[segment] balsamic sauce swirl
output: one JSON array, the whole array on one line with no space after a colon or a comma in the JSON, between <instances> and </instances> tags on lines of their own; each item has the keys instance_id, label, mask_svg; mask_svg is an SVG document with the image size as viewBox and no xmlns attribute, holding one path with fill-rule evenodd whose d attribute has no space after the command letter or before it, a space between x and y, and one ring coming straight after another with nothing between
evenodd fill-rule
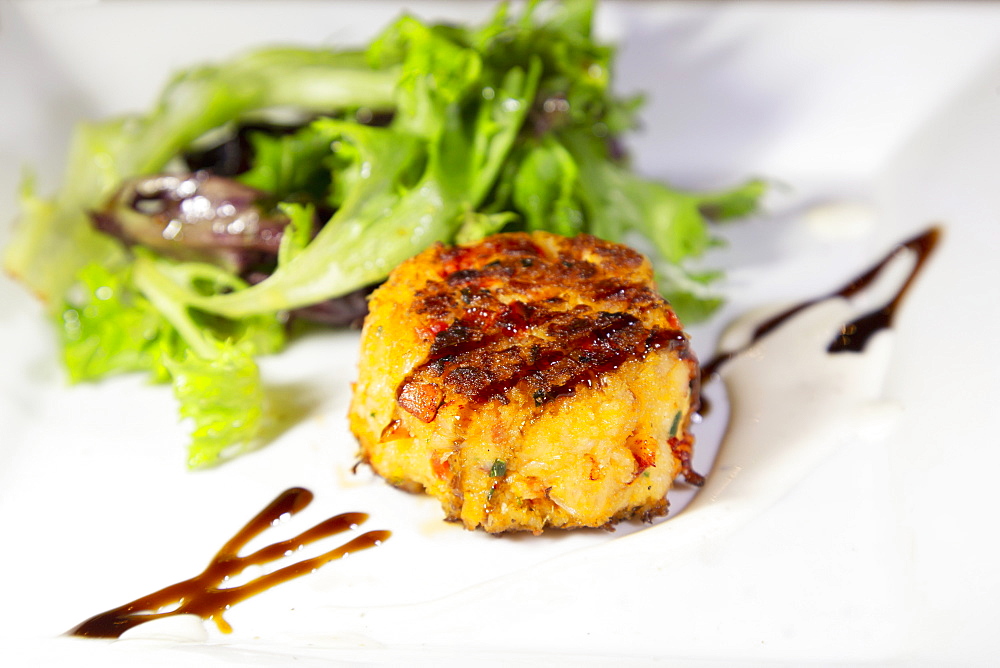
<instances>
[{"instance_id":1,"label":"balsamic sauce swirl","mask_svg":"<svg viewBox=\"0 0 1000 668\"><path fill-rule=\"evenodd\" d=\"M291 538L271 544L245 556L237 554L248 542L285 517L293 515L309 505L314 495L304 488L291 488L282 493L229 540L219 551L201 574L92 617L70 630L67 635L84 637L117 638L129 629L152 620L179 614L195 614L206 620L212 619L223 633L231 632L231 628L221 615L233 605L274 586L309 573L329 562L354 552L380 545L390 536L390 531L378 530L364 533L337 548L268 573L241 585L222 588L222 584L250 566L269 563L314 542L357 527L369 518L365 513L351 512L334 516Z\"/></svg>"},{"instance_id":2,"label":"balsamic sauce swirl","mask_svg":"<svg viewBox=\"0 0 1000 668\"><path fill-rule=\"evenodd\" d=\"M719 354L701 366L701 377L707 380L723 365L749 348L755 343L792 317L816 303L832 298L850 298L873 283L892 260L904 252L915 252L916 260L907 277L888 302L843 325L827 348L828 353L862 352L869 341L878 331L891 327L895 315L914 281L939 243L942 234L940 227L934 226L925 231L897 245L872 267L837 290L824 296L807 300L797 304L763 322L755 328L748 343L741 348Z\"/></svg>"}]
</instances>

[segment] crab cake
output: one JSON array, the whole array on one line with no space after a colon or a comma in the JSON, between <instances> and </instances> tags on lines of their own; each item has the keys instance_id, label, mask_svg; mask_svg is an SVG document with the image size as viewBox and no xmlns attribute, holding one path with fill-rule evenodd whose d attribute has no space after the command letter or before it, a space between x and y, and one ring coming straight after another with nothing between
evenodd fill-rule
<instances>
[{"instance_id":1,"label":"crab cake","mask_svg":"<svg viewBox=\"0 0 1000 668\"><path fill-rule=\"evenodd\" d=\"M426 492L439 500L448 519L494 533L522 530L538 533L547 528L608 527L632 516L648 520L667 513L666 494L679 474L697 483L689 464L693 441L689 431L690 416L698 401L699 368L679 320L656 290L649 261L632 249L585 235L571 238L536 232L498 234L473 245L435 245L399 266L372 296L362 335L359 370L349 414L350 425L361 446L361 458L390 483L408 490Z\"/></svg>"}]
</instances>

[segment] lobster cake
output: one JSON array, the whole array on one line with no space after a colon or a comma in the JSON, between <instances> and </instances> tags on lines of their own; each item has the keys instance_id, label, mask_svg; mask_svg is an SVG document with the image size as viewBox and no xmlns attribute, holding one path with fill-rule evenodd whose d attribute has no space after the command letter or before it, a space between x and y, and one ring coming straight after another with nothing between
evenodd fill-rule
<instances>
[{"instance_id":1,"label":"lobster cake","mask_svg":"<svg viewBox=\"0 0 1000 668\"><path fill-rule=\"evenodd\" d=\"M475 244L432 247L400 265L372 295L362 332L359 368L349 412L350 427L361 446L360 457L392 485L438 498L448 519L490 532L525 531L539 533L546 528L609 527L633 516L648 521L667 512L667 494L678 475L697 485L699 476L691 470L690 418L698 403L699 367L679 320L656 289L649 260L632 249L586 235L570 238L542 232L497 234Z\"/></svg>"}]
</instances>

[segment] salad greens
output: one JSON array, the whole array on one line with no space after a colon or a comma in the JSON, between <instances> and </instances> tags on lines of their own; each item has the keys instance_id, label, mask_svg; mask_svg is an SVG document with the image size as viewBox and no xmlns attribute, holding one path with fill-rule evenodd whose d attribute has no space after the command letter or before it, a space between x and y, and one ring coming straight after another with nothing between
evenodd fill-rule
<instances>
[{"instance_id":1,"label":"salad greens","mask_svg":"<svg viewBox=\"0 0 1000 668\"><path fill-rule=\"evenodd\" d=\"M81 382L114 373L140 371L173 384L182 415L195 423L187 462L192 467L209 466L259 443L268 431L268 397L254 358L280 350L287 341L289 315L381 282L396 265L435 242L467 242L505 229L546 230L566 235L589 233L621 243L631 234L643 235L659 254L661 288L684 318L705 316L719 301L706 287L715 275L689 272L684 265L714 243L705 217L734 218L753 212L764 186L755 180L723 193L685 193L635 175L621 157L617 139L633 127L640 100L617 98L609 86L614 50L592 39L594 0L568 0L550 5L531 1L518 16L502 3L490 21L478 27L435 25L404 15L362 51L286 48L260 50L221 64L196 67L174 76L148 114L80 124L72 144L64 187L50 199L39 196L30 177L21 191L22 218L4 258L5 268L45 301L58 325L69 379ZM191 167L191 155L219 137L228 137L280 111L294 110L296 120L275 131L246 132L248 165L209 177Z\"/></svg>"}]
</instances>

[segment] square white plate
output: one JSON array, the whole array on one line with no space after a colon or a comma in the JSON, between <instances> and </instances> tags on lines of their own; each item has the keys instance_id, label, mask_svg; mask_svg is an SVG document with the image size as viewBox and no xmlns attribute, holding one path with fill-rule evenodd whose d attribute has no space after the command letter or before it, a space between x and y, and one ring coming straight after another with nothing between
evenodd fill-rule
<instances>
[{"instance_id":1,"label":"square white plate","mask_svg":"<svg viewBox=\"0 0 1000 668\"><path fill-rule=\"evenodd\" d=\"M901 240L935 222L944 226L945 240L898 317L883 384L867 388L896 418L891 429L843 429L835 443L799 456L772 453L730 463L767 485L717 497L730 504L722 515L706 503L650 527L625 525L619 531L495 538L442 523L436 502L396 491L363 470L352 475L355 447L344 420L358 333L337 332L297 342L284 356L264 362L265 377L309 407L308 417L268 447L217 469L191 474L184 469L185 426L177 424L170 391L131 377L67 388L41 309L13 281L0 277L0 573L5 580L0 617L0 654L5 665L258 665L362 663L603 664L615 658L685 662L987 661L999 653L995 473L1000 463L992 411L999 387L998 317L989 291L1000 278L1000 5L985 3L607 3L599 12L600 33L621 46L616 81L623 92L647 91L643 130L630 141L638 170L688 188L716 188L758 175L777 182L764 215L723 230L731 245L707 260L727 269L728 305L711 323L692 329L699 356L710 357L723 324L755 306L814 297L836 288ZM0 2L0 243L8 238L22 166L31 164L44 188L56 187L74 121L145 108L174 69L269 43L358 45L399 14L401 2L140 2ZM317 501L286 527L293 533L338 511L363 510L372 514L365 528L388 528L394 535L380 549L364 552L232 608L230 636L208 627L204 640L157 639L153 630L116 642L67 639L60 634L88 616L198 573L226 538L280 491L295 484L314 490ZM427 3L408 5L427 19L478 20L490 14L491 3ZM711 461L723 416L710 414L704 426L703 468ZM769 361L790 379L803 369L780 354Z\"/></svg>"}]
</instances>

